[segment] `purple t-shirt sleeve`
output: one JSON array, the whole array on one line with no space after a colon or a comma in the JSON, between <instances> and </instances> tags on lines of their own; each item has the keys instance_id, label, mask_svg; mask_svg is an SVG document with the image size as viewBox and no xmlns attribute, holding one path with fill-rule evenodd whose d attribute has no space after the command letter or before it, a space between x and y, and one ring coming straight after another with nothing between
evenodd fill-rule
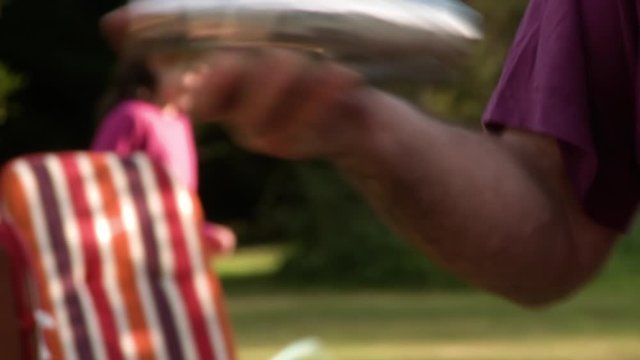
<instances>
[{"instance_id":1,"label":"purple t-shirt sleeve","mask_svg":"<svg viewBox=\"0 0 640 360\"><path fill-rule=\"evenodd\" d=\"M577 194L587 212L600 224L624 231L635 211L640 193L634 134L635 122L634 78L636 59L630 56L629 48L635 49L637 25L634 10L625 8L631 2L614 0L587 2L575 0L532 0L521 24L504 67L502 76L488 105L483 120L487 130L494 131L509 128L524 130L550 136L558 140L565 162L565 166Z\"/></svg>"}]
</instances>

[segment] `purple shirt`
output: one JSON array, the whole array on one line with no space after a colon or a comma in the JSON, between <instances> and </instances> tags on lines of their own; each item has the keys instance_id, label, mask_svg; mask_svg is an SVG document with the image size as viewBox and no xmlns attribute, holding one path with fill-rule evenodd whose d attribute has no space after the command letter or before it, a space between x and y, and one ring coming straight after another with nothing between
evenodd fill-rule
<instances>
[{"instance_id":1,"label":"purple shirt","mask_svg":"<svg viewBox=\"0 0 640 360\"><path fill-rule=\"evenodd\" d=\"M531 0L505 65L502 76L485 113L484 122L488 129L515 128L547 135L558 139L564 157L566 168L579 198L587 212L600 224L624 231L635 212L640 195L640 176L638 160L638 116L637 112L638 18L635 0Z\"/></svg>"},{"instance_id":2,"label":"purple shirt","mask_svg":"<svg viewBox=\"0 0 640 360\"><path fill-rule=\"evenodd\" d=\"M174 176L191 190L196 192L198 179L197 166L197 155L192 125L187 117L179 113L165 111L156 105L147 102L131 100L123 102L111 111L104 120L98 131L91 148L97 151L112 151L122 156L126 156L137 151L145 152L151 160L166 167Z\"/></svg>"}]
</instances>

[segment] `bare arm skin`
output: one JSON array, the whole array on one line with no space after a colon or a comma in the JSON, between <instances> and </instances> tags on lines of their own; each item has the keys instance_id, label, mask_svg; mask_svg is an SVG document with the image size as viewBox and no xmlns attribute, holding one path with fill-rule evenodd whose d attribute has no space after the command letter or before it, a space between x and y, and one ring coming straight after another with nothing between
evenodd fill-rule
<instances>
[{"instance_id":1,"label":"bare arm skin","mask_svg":"<svg viewBox=\"0 0 640 360\"><path fill-rule=\"evenodd\" d=\"M248 60L237 54L221 55L211 63L210 73L196 103L211 114L225 115L227 125L239 143L251 150L288 159L319 157L334 163L364 195L381 216L400 234L423 250L430 258L467 281L525 305L541 305L563 297L590 278L605 259L616 235L614 231L599 226L585 215L571 189L557 145L553 139L509 129L499 137L449 126L429 118L401 100L360 84L358 76L333 63L310 63L292 54L276 51ZM235 99L229 104L219 99Z\"/></svg>"},{"instance_id":2,"label":"bare arm skin","mask_svg":"<svg viewBox=\"0 0 640 360\"><path fill-rule=\"evenodd\" d=\"M590 278L600 267L616 237L616 233L597 224L584 214L569 184L561 155L554 140L535 134L509 130L498 136L473 132L453 127L428 119L400 101L379 93L364 101L373 103L364 121L368 123L369 135L346 156L335 161L337 165L365 195L376 210L401 234L422 249L430 258L464 279L524 305L534 306L545 304L563 297Z\"/></svg>"}]
</instances>

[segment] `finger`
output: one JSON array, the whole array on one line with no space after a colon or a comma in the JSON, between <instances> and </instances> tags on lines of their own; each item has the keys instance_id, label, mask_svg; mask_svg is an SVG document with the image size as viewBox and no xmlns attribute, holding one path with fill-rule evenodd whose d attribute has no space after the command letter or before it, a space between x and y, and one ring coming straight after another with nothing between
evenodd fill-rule
<instances>
[{"instance_id":1,"label":"finger","mask_svg":"<svg viewBox=\"0 0 640 360\"><path fill-rule=\"evenodd\" d=\"M183 73L180 78L180 85L181 89L179 98L177 100L178 107L181 111L185 111L189 112L193 107L193 98L191 94L198 89L201 84L202 78L199 73L197 68L192 70L188 70Z\"/></svg>"},{"instance_id":2,"label":"finger","mask_svg":"<svg viewBox=\"0 0 640 360\"><path fill-rule=\"evenodd\" d=\"M274 119L272 112L284 103L288 103L292 97L298 96L290 91L296 82L309 67L308 60L299 55L283 50L271 50L264 53L254 64L248 81L244 88L242 98L238 104L237 111L233 114L238 126L250 136L257 136L269 130Z\"/></svg>"},{"instance_id":3,"label":"finger","mask_svg":"<svg viewBox=\"0 0 640 360\"><path fill-rule=\"evenodd\" d=\"M298 106L289 110L291 114L287 119L292 125L297 124L301 124L303 120L310 121L321 121L329 115L336 115L340 112L342 103L340 100L348 95L349 92L362 86L363 82L363 76L355 71L331 62L327 62L317 68L306 82L307 89L299 89L300 93L306 93L305 98L310 101L299 102Z\"/></svg>"},{"instance_id":4,"label":"finger","mask_svg":"<svg viewBox=\"0 0 640 360\"><path fill-rule=\"evenodd\" d=\"M283 137L293 138L309 132L314 132L312 138L317 138L322 136L321 132L335 131L334 127L339 125L333 118L341 117L343 104L349 93L362 86L362 76L356 72L331 62L327 62L317 66L313 72L309 72L304 81L299 81L298 87L291 89L292 94L286 98L292 99L287 103L283 103L279 109L272 112L272 116L279 120L278 126L272 126L272 131Z\"/></svg>"},{"instance_id":5,"label":"finger","mask_svg":"<svg viewBox=\"0 0 640 360\"><path fill-rule=\"evenodd\" d=\"M109 44L116 52L121 52L124 47L127 35L130 20L127 8L121 7L103 16L99 23L101 31Z\"/></svg>"},{"instance_id":6,"label":"finger","mask_svg":"<svg viewBox=\"0 0 640 360\"><path fill-rule=\"evenodd\" d=\"M248 59L240 53L232 51L225 51L213 55L210 59L206 60L201 81L190 93L193 106L190 112L195 115L208 119L213 119L227 115L236 102L238 97L248 70Z\"/></svg>"},{"instance_id":7,"label":"finger","mask_svg":"<svg viewBox=\"0 0 640 360\"><path fill-rule=\"evenodd\" d=\"M262 120L270 124L259 137L252 138L253 142L249 144L251 148L281 155L281 150L285 150L289 158L323 156L332 149L340 146L341 133L345 127L344 120L349 121L343 110L346 103L345 99L362 86L363 82L360 74L337 64L328 62L319 64L310 71L305 72L304 78L296 82L297 86L290 88L290 94L282 96L289 101L279 102L279 109L271 112L272 119Z\"/></svg>"}]
</instances>

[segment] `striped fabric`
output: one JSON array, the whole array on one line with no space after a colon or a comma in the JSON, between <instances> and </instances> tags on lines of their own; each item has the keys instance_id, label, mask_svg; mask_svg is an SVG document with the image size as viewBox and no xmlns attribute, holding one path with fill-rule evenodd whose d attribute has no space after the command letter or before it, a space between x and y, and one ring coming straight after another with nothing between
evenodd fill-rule
<instances>
[{"instance_id":1,"label":"striped fabric","mask_svg":"<svg viewBox=\"0 0 640 360\"><path fill-rule=\"evenodd\" d=\"M37 289L39 310L36 316L41 329L45 351L54 359L208 359L225 360L234 358L234 351L218 281L209 269L201 235L202 211L196 198L140 153L126 160L104 153L75 152L58 154L44 154L14 160L3 170L1 188L10 224L18 230L30 263Z\"/></svg>"}]
</instances>

